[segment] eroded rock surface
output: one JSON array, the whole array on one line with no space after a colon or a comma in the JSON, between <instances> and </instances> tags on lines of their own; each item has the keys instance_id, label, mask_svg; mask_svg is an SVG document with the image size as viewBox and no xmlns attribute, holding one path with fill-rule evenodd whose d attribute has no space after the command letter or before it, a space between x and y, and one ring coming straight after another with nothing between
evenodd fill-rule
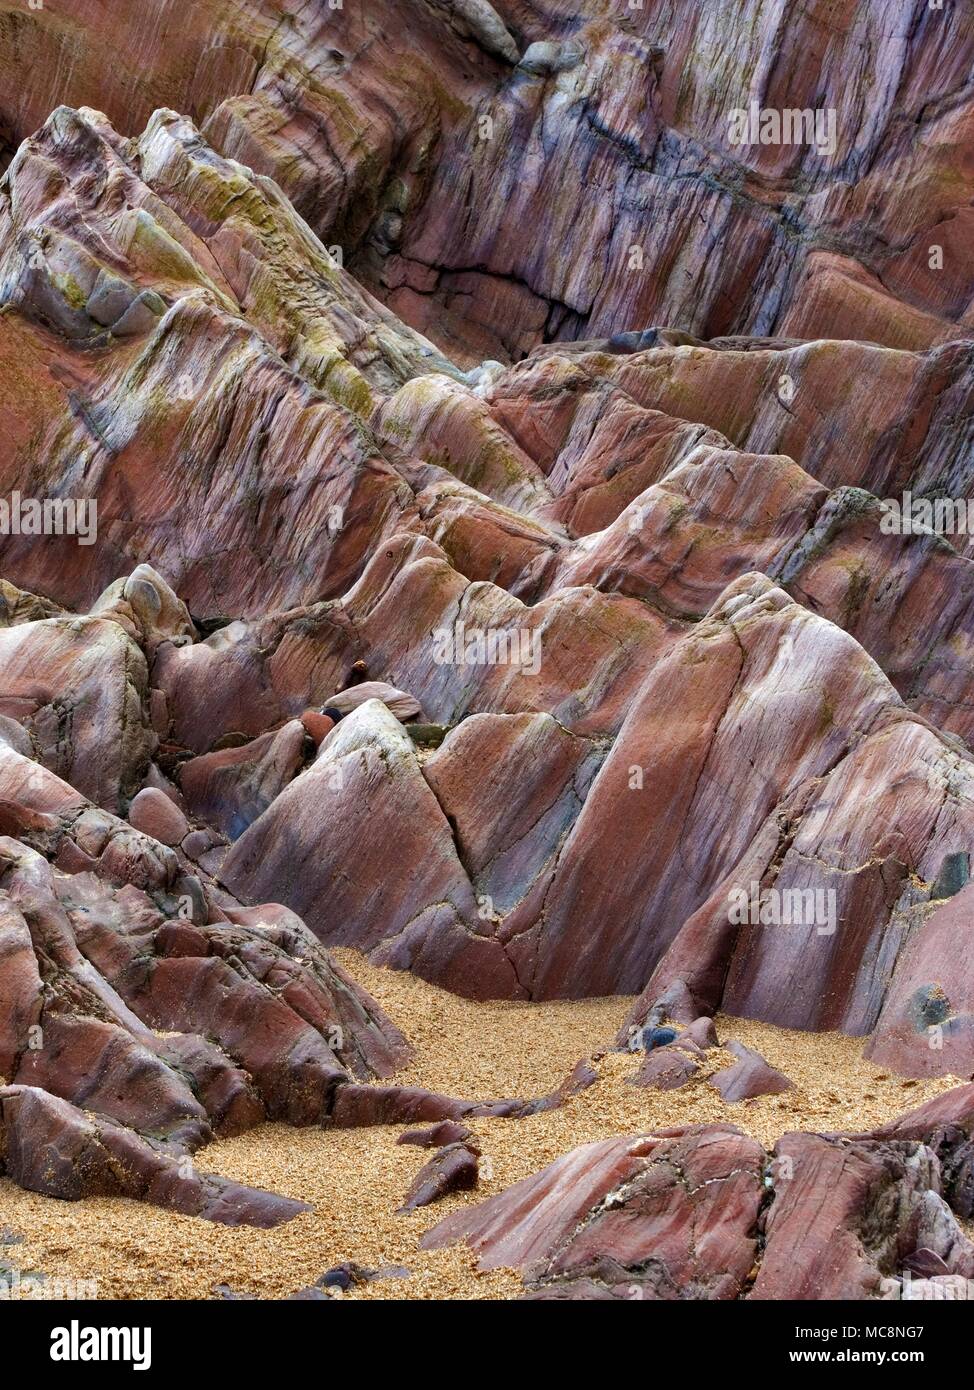
<instances>
[{"instance_id":1,"label":"eroded rock surface","mask_svg":"<svg viewBox=\"0 0 974 1390\"><path fill-rule=\"evenodd\" d=\"M436 1247L464 1239L478 1254L481 1269L509 1265L524 1268L535 1297L738 1298L749 1275L757 1247L754 1230L763 1199L762 1172L765 1155L759 1145L728 1126L712 1126L656 1137L623 1137L581 1147L481 1205L446 1218L423 1238L423 1246Z\"/></svg>"},{"instance_id":2,"label":"eroded rock surface","mask_svg":"<svg viewBox=\"0 0 974 1390\"><path fill-rule=\"evenodd\" d=\"M482 1270L510 1264L523 1270L528 1299L853 1299L904 1297L914 1274L967 1281L974 1270L974 1249L943 1198L939 1160L926 1144L908 1141L787 1134L770 1154L731 1126L716 1125L604 1141L575 1149L539 1172L477 1206L453 1213L428 1232L421 1243L432 1249L463 1240L477 1253Z\"/></svg>"},{"instance_id":3,"label":"eroded rock surface","mask_svg":"<svg viewBox=\"0 0 974 1390\"><path fill-rule=\"evenodd\" d=\"M669 1025L679 1036L647 1054L630 1080L662 1091L698 1084L716 1010L794 1028L865 1036L874 1062L915 1077L974 1076L974 974L968 881L974 842L974 549L970 530L890 525L892 499L973 502L972 6L857 4L840 17L737 0L624 9L605 0L384 0L344 10L263 0L179 10L159 0L107 12L86 0L0 9L0 500L0 1157L11 1178L54 1196L122 1193L212 1218L267 1224L296 1213L292 1200L193 1175L191 1157L209 1139L272 1119L329 1126L430 1123L462 1149L464 1116L524 1118L567 1103L599 1078L586 1059L550 1095L477 1102L396 1082L407 1040L327 953L339 945L477 1000L636 995L617 1042ZM533 1297L887 1297L916 1280L970 1279L970 1253L943 1201L969 1216L974 1198L970 1101L964 1086L872 1136L786 1135L773 1156L728 1126L588 1145L442 1229L474 1240L487 1263L525 1265ZM728 112L815 104L835 125L794 143L733 142ZM707 1077L734 1104L786 1088L788 1079L733 1043L739 1063ZM426 1195L470 1174L455 1146L427 1177Z\"/></svg>"}]
</instances>

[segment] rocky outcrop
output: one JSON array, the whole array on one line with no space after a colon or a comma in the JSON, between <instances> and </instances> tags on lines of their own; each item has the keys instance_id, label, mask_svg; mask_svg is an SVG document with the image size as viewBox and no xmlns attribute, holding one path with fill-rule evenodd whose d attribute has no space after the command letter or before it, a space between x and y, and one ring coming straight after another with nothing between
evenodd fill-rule
<instances>
[{"instance_id":1,"label":"rocky outcrop","mask_svg":"<svg viewBox=\"0 0 974 1390\"><path fill-rule=\"evenodd\" d=\"M709 1059L716 1010L794 1028L869 1036L868 1057L915 1078L974 1075L974 981L968 915L974 832L974 599L971 425L974 396L970 1L781 14L747 0L637 8L593 0L381 0L348 10L253 1L179 14L161 0L106 15L88 0L0 8L0 1056L0 1161L16 1180L52 1195L124 1194L211 1218L268 1224L300 1209L289 1199L193 1176L190 1156L209 1139L272 1119L327 1126L434 1123L441 1149L407 1206L466 1183L474 1168L461 1119L525 1119L565 1105L600 1078L587 1058L549 1095L477 1102L395 1082L407 1040L327 954L339 945L477 1000L637 996L617 1040L646 1052L629 1081L661 1092L709 1083L731 1104L788 1089L789 1079L737 1042L729 1068ZM870 1136L786 1135L773 1157L728 1126L613 1140L563 1156L526 1185L447 1218L493 1262L525 1265L533 1297L887 1297L916 1280L970 1279L969 1253L940 1198L972 1210L971 1124L965 1090ZM791 138L753 138L763 112L798 124ZM906 494L944 516L912 525ZM828 1193L813 1220L807 1183Z\"/></svg>"},{"instance_id":2,"label":"rocky outcrop","mask_svg":"<svg viewBox=\"0 0 974 1390\"><path fill-rule=\"evenodd\" d=\"M307 1124L328 1119L337 1089L355 1079L387 1074L408 1054L404 1038L375 1005L327 956L298 917L278 905L246 909L183 870L179 852L93 806L60 779L6 744L0 747L4 815L22 838L0 837L0 1072L7 1084L0 1097L0 1154L6 1173L24 1185L53 1196L125 1194L228 1223L274 1224L303 1210L302 1203L193 1175L191 1154L215 1134L233 1134L271 1117ZM180 814L161 792L146 788L135 801L157 796L173 817Z\"/></svg>"},{"instance_id":3,"label":"rocky outcrop","mask_svg":"<svg viewBox=\"0 0 974 1390\"><path fill-rule=\"evenodd\" d=\"M971 992L972 981L966 959L967 935L974 890L966 886L956 897L917 907L867 1052L876 1061L908 1076L941 1075L969 1076L974 1074L974 996Z\"/></svg>"},{"instance_id":4,"label":"rocky outcrop","mask_svg":"<svg viewBox=\"0 0 974 1390\"><path fill-rule=\"evenodd\" d=\"M535 1298L733 1298L741 1296L758 1248L753 1232L763 1200L762 1169L765 1156L759 1145L729 1126L710 1126L660 1136L622 1137L580 1147L480 1206L450 1215L423 1238L424 1247L439 1247L463 1239L477 1252L482 1270L509 1264L524 1269Z\"/></svg>"},{"instance_id":5,"label":"rocky outcrop","mask_svg":"<svg viewBox=\"0 0 974 1390\"><path fill-rule=\"evenodd\" d=\"M943 859L971 836L966 763L959 751L906 708L876 666L853 640L761 577L743 577L724 589L705 620L683 635L672 619L652 634L656 660L607 756L604 739L617 718L615 700L566 728L560 700L551 713L487 714L441 705L437 713L466 716L425 764L392 717L365 705L328 736L311 767L292 780L236 844L220 872L236 893L281 896L330 943L353 944L469 994L547 995L635 990L649 981L653 999L679 980L695 995L694 1015L720 1003L792 1026L841 1026L865 1032L875 1025L887 983L881 961L906 937L909 911L938 876ZM270 626L173 652L159 676L179 737L192 737L204 676L233 692L236 722L253 727L315 700L325 702L342 660L329 657L312 687L306 673L319 631L332 651L338 614L322 614L311 628L303 615L276 628L274 668L251 657L267 643ZM394 844L408 883L387 912L334 874L368 835L377 847ZM429 655L425 668L412 657L391 673L433 707L443 682L470 673L481 686L476 700L508 703L532 676L497 687L498 666L438 666ZM812 905L808 922L784 920L776 933L751 914L752 885L778 901ZM369 600L370 571L346 602L360 634L403 612ZM898 765L903 768L894 811L880 790ZM672 852L676 835L693 848L694 870ZM799 988L782 993L777 984L792 959ZM949 816L938 814L940 784L953 787ZM323 844L317 809L329 804L330 833ZM524 758L544 772L536 784L523 776ZM730 908L742 892L748 911L735 921ZM743 749L760 746L762 760L751 769ZM669 747L673 776L667 784L660 751ZM205 755L234 765L244 752ZM863 788L875 780L878 793L863 807ZM832 974L845 980L838 992L822 985ZM407 834L426 847L402 853ZM919 764L939 768L929 776L909 772ZM486 800L482 766L493 768ZM603 848L607 834L614 848L610 865Z\"/></svg>"},{"instance_id":6,"label":"rocky outcrop","mask_svg":"<svg viewBox=\"0 0 974 1390\"><path fill-rule=\"evenodd\" d=\"M323 939L372 951L378 961L416 968L460 992L505 995L521 992L502 948L479 917L473 888L458 857L449 822L423 776L413 744L394 716L378 701L370 701L344 719L321 748L312 767L288 787L236 843L221 869L222 880L238 895L261 898L264 885L274 881L276 893L297 910ZM360 872L348 872L358 859Z\"/></svg>"},{"instance_id":7,"label":"rocky outcrop","mask_svg":"<svg viewBox=\"0 0 974 1390\"><path fill-rule=\"evenodd\" d=\"M896 1139L921 1139L938 1155L943 1169L945 1192L953 1208L968 1219L974 1212L974 1084L954 1088L900 1117L876 1132L876 1137Z\"/></svg>"},{"instance_id":8,"label":"rocky outcrop","mask_svg":"<svg viewBox=\"0 0 974 1390\"><path fill-rule=\"evenodd\" d=\"M934 1152L921 1143L787 1134L770 1155L731 1126L714 1125L584 1145L486 1202L449 1215L422 1238L424 1246L436 1248L463 1240L477 1253L482 1270L510 1264L523 1270L528 1299L616 1300L621 1299L851 1299L905 1297L913 1274L968 1280L974 1270L974 1249L941 1196L941 1171Z\"/></svg>"},{"instance_id":9,"label":"rocky outcrop","mask_svg":"<svg viewBox=\"0 0 974 1390\"><path fill-rule=\"evenodd\" d=\"M964 250L969 176L962 152L969 106L962 80L971 63L967 5L935 11L919 4L907 25L881 5L864 5L840 28L825 26L816 10L790 17L787 26L737 0L706 10L682 2L661 21L652 8L625 10L594 0L584 6L408 0L405 11L383 0L365 14L277 12L263 0L252 0L227 15L208 6L177 27L159 0L112 30L114 64L104 64L105 18L85 0L64 11L11 11L4 20L7 61L0 73L3 118L13 144L31 134L60 102L99 106L122 131L137 131L159 104L195 114L219 152L275 179L325 242L339 242L349 263L387 297L395 311L478 360L522 352L545 336L571 341L667 322L704 337L735 333L857 337L908 349L964 335L972 288ZM793 142L763 143L736 129L728 117L754 103L758 111L815 108ZM398 22L403 38L395 56L381 40ZM860 54L868 52L872 82L854 81ZM714 70L714 52L736 55ZM715 235L726 254L712 255Z\"/></svg>"},{"instance_id":10,"label":"rocky outcrop","mask_svg":"<svg viewBox=\"0 0 974 1390\"><path fill-rule=\"evenodd\" d=\"M213 1176L194 1173L190 1160L173 1157L158 1144L100 1115L95 1117L33 1086L0 1087L0 1130L4 1172L22 1187L63 1200L85 1196L126 1196L223 1224L271 1228L309 1209L306 1204L278 1194L252 1189Z\"/></svg>"},{"instance_id":11,"label":"rocky outcrop","mask_svg":"<svg viewBox=\"0 0 974 1390\"><path fill-rule=\"evenodd\" d=\"M774 1151L775 1197L765 1217L766 1242L760 1269L749 1296L754 1299L863 1299L880 1297L889 1292L886 1281L900 1279L921 1252L930 1252L927 1269L971 1279L974 1268L974 1247L963 1233L940 1195L940 1167L930 1148L912 1143L843 1141L795 1133L780 1140Z\"/></svg>"}]
</instances>

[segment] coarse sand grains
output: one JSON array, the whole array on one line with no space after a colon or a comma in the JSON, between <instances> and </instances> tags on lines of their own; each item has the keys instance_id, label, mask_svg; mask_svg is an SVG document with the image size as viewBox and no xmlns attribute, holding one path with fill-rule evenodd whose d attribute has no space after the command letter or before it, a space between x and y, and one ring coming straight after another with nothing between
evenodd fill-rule
<instances>
[{"instance_id":1,"label":"coarse sand grains","mask_svg":"<svg viewBox=\"0 0 974 1390\"><path fill-rule=\"evenodd\" d=\"M405 1266L410 1276L372 1281L343 1295L354 1299L509 1299L522 1291L519 1271L478 1272L469 1249L419 1251L418 1238L450 1211L500 1191L579 1144L620 1134L712 1121L731 1122L769 1147L787 1130L867 1130L959 1083L956 1078L906 1082L861 1058L863 1040L835 1034L800 1033L728 1017L717 1017L718 1037L752 1046L794 1081L794 1091L727 1105L701 1075L679 1090L663 1093L626 1084L639 1065L632 1055L607 1052L632 1000L623 997L537 1004L465 1001L407 974L377 968L353 951L333 953L407 1034L416 1056L394 1079L469 1099L543 1095L558 1086L580 1057L604 1053L596 1063L600 1080L560 1108L520 1120L472 1120L484 1158L480 1188L408 1214L395 1210L430 1151L395 1144L405 1125L334 1131L271 1124L209 1146L196 1157L198 1169L301 1198L314 1209L271 1231L230 1228L120 1198L62 1202L23 1191L0 1179L0 1224L25 1237L20 1244L0 1247L0 1259L22 1270L41 1271L51 1279L95 1279L100 1298L212 1298L217 1285L258 1298L282 1298L316 1281L329 1267L347 1260L369 1267ZM715 1049L708 1056L705 1075L734 1059Z\"/></svg>"}]
</instances>

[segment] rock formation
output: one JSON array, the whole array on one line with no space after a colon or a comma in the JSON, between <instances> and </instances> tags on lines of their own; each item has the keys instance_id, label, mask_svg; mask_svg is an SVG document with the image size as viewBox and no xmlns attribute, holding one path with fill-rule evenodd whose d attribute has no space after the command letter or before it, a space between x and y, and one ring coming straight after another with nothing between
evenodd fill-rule
<instances>
[{"instance_id":1,"label":"rock formation","mask_svg":"<svg viewBox=\"0 0 974 1390\"><path fill-rule=\"evenodd\" d=\"M565 1105L599 1078L587 1059L551 1094L479 1102L397 1081L410 1047L401 1029L328 953L342 946L473 1000L537 1001L630 995L616 1046L665 1024L680 1030L627 1078L659 1093L707 1082L733 1105L788 1091L790 1079L738 1041L735 1065L704 1067L716 1011L782 1027L863 1037L867 1057L910 1078L973 1077L974 631L974 315L973 6L810 5L786 20L752 0L621 7L606 0L380 0L347 9L260 0L174 12L165 0L107 11L87 0L0 6L0 1084L0 1169L21 1185L58 1197L122 1194L220 1221L270 1225L298 1214L300 1202L195 1172L192 1156L211 1140L273 1119L297 1125L434 1124L438 1151L404 1202L409 1209L477 1182L462 1117L522 1119ZM772 1152L727 1124L610 1139L563 1155L533 1179L447 1216L434 1240L468 1239L488 1266L523 1266L532 1298L880 1298L905 1278L974 1279L974 1254L949 1210L972 1213L971 1107L951 1091L880 1134L785 1133ZM806 139L736 138L733 123L808 109ZM807 1184L830 1194L816 1222L805 1219ZM910 524L908 495L935 517Z\"/></svg>"},{"instance_id":2,"label":"rock formation","mask_svg":"<svg viewBox=\"0 0 974 1390\"><path fill-rule=\"evenodd\" d=\"M974 1280L974 1249L943 1198L941 1165L932 1149L922 1142L883 1138L855 1139L803 1134L785 1134L770 1155L732 1126L715 1125L648 1136L625 1136L572 1150L539 1173L473 1208L464 1208L437 1224L422 1241L432 1248L463 1240L477 1252L482 1270L508 1264L523 1269L528 1299L861 1299L894 1297L915 1271L937 1280Z\"/></svg>"}]
</instances>

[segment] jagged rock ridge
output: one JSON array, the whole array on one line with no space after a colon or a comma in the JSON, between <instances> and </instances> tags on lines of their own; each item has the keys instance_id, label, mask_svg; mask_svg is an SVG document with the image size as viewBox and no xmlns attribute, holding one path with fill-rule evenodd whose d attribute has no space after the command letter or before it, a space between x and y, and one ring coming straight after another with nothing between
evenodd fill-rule
<instances>
[{"instance_id":1,"label":"jagged rock ridge","mask_svg":"<svg viewBox=\"0 0 974 1390\"><path fill-rule=\"evenodd\" d=\"M966 503L973 489L971 308L968 6L904 17L869 3L836 28L813 8L782 36L763 17L732 47L746 4L637 11L410 1L401 62L383 45L384 4L354 16L248 2L199 64L200 15L170 51L125 16L117 69L95 71L95 18L80 0L56 14L0 7L0 20L33 74L17 105L0 59L0 106L14 147L0 190L0 496L85 504L66 534L40 535L22 520L0 540L0 1131L7 1174L58 1196L119 1191L222 1220L285 1220L294 1203L196 1175L189 1157L211 1137L270 1119L339 1125L459 1117L470 1103L385 1085L407 1050L397 1026L329 959L327 946L346 945L475 999L639 995L623 1031L725 1011L791 1027L869 1035L870 1056L915 1076L974 1075L974 969L963 941L973 826L974 594L969 536L890 530L884 500L907 492ZM893 1185L906 1234L851 1273L840 1296L874 1296L890 1270L931 1249L951 1277L971 1277L968 1254L926 1194L968 1202L967 1111L944 1131L861 1137L836 1186L852 1229L865 1191ZM764 1155L750 1146L728 1256L702 1270L680 1250L646 1287L693 1288L698 1296L788 1296L789 1203L774 1206L758 1282L750 1275ZM835 149L727 148L722 122L728 105L812 98L838 111ZM537 1280L536 1296L597 1296L630 1276L604 1272L602 1224L584 1227ZM366 700L318 738L308 734L358 662L401 703ZM779 924L729 913L738 895L826 904L814 920ZM831 1172L841 1141L800 1135L814 1165ZM855 51L868 52L881 81L848 83ZM773 76L808 50L800 92ZM925 260L932 236L947 250L940 279ZM66 91L47 85L75 45ZM403 722L417 711L435 746Z\"/></svg>"}]
</instances>

